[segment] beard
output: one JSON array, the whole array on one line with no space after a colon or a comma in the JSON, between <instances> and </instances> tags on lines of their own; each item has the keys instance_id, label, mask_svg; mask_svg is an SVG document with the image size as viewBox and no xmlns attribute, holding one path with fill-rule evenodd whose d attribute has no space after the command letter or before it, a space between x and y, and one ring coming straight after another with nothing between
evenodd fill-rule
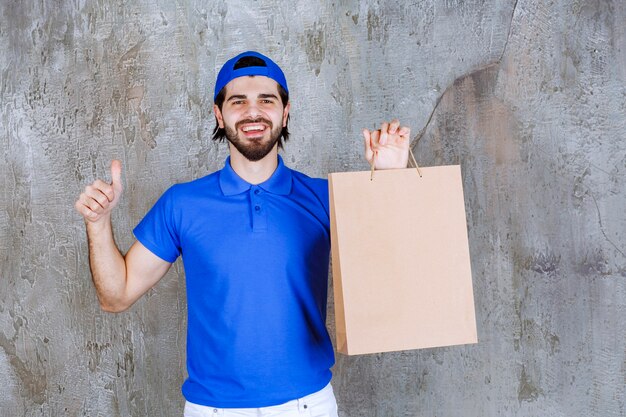
<instances>
[{"instance_id":1,"label":"beard","mask_svg":"<svg viewBox=\"0 0 626 417\"><path fill-rule=\"evenodd\" d=\"M228 141L247 159L252 162L259 161L269 154L281 137L282 127L273 128L273 123L268 119L260 118L248 119L242 120L236 123L234 128L225 124L225 134ZM263 137L257 138L250 138L240 137L238 133L240 125L248 123L258 123L261 122L265 124L270 128L270 136L267 140Z\"/></svg>"}]
</instances>

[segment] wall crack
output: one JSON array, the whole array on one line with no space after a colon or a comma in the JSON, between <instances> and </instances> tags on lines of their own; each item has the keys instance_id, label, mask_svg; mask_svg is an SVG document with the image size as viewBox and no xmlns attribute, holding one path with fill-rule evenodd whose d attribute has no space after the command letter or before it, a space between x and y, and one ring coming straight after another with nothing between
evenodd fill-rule
<instances>
[{"instance_id":1,"label":"wall crack","mask_svg":"<svg viewBox=\"0 0 626 417\"><path fill-rule=\"evenodd\" d=\"M511 34L512 30L514 16L517 8L518 2L518 0L515 0L515 1L511 15L507 37L501 54L497 62L501 63L507 49Z\"/></svg>"},{"instance_id":2,"label":"wall crack","mask_svg":"<svg viewBox=\"0 0 626 417\"><path fill-rule=\"evenodd\" d=\"M594 202L596 208L600 230L605 238L607 242L608 242L625 258L626 258L626 254L608 237L604 229L604 227L602 221L601 215L597 201L595 197L592 192L588 189L588 193Z\"/></svg>"},{"instance_id":3,"label":"wall crack","mask_svg":"<svg viewBox=\"0 0 626 417\"><path fill-rule=\"evenodd\" d=\"M499 66L506 52L510 38L511 37L513 21L519 0L515 0L512 11L506 40L502 51L499 57L496 61L488 63L485 65L471 71L463 74L454 79L454 80L438 97L426 123L410 144L410 148L414 149L417 145L422 137L426 132L443 97L455 83L459 80L481 71L485 70L494 66Z\"/></svg>"}]
</instances>

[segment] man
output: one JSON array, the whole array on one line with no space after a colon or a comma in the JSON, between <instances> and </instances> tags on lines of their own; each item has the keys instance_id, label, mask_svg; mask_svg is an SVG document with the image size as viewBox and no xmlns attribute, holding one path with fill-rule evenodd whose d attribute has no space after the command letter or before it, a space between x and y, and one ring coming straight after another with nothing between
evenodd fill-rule
<instances>
[{"instance_id":1,"label":"man","mask_svg":"<svg viewBox=\"0 0 626 417\"><path fill-rule=\"evenodd\" d=\"M228 60L218 75L214 94L215 140L228 139L230 154L223 169L192 182L174 185L165 192L134 230L137 240L123 257L112 238L110 214L122 195L120 162L111 163L111 184L96 179L81 195L75 205L86 221L91 271L101 307L104 311L119 312L128 308L163 277L172 263L182 254L186 273L188 309L187 366L189 376L181 388L186 399L185 416L245 415L306 416L337 416L337 406L330 384L334 353L325 324L330 236L327 180L312 178L286 167L277 151L288 138L289 92L283 71L267 56L248 51ZM410 130L395 120L374 131L364 130L365 157L379 169L407 167Z\"/></svg>"}]
</instances>

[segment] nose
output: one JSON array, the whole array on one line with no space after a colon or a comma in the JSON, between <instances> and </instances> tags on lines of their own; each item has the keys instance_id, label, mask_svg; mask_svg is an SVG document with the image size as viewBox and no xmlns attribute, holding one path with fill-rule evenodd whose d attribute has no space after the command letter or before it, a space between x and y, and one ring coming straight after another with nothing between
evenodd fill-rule
<instances>
[{"instance_id":1,"label":"nose","mask_svg":"<svg viewBox=\"0 0 626 417\"><path fill-rule=\"evenodd\" d=\"M248 106L245 113L245 116L253 119L261 115L261 112L256 103L252 103L248 105Z\"/></svg>"}]
</instances>

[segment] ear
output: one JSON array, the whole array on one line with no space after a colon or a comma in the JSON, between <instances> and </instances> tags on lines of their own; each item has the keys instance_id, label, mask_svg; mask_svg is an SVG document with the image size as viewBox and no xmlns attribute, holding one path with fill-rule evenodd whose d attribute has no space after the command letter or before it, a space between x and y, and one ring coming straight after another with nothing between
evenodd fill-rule
<instances>
[{"instance_id":1,"label":"ear","mask_svg":"<svg viewBox=\"0 0 626 417\"><path fill-rule=\"evenodd\" d=\"M223 117L221 112L219 108L216 104L214 104L213 109L216 119L218 123L219 128L223 129L224 127Z\"/></svg>"},{"instance_id":2,"label":"ear","mask_svg":"<svg viewBox=\"0 0 626 417\"><path fill-rule=\"evenodd\" d=\"M285 107L283 111L283 121L282 126L285 127L287 123L290 107L290 102L288 102Z\"/></svg>"}]
</instances>

